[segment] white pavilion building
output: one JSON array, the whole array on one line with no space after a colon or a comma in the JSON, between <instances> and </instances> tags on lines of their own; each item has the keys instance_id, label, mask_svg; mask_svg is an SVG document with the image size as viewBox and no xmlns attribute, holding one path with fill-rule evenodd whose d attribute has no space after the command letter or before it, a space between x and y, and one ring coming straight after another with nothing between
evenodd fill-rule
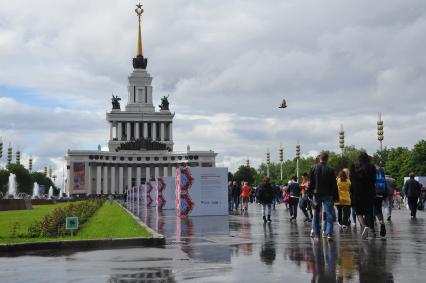
<instances>
[{"instance_id":1,"label":"white pavilion building","mask_svg":"<svg viewBox=\"0 0 426 283\"><path fill-rule=\"evenodd\" d=\"M147 180L164 176L174 176L176 168L185 164L192 167L215 167L215 158L217 154L212 151L192 151L188 146L186 152L173 152L173 123L174 113L170 112L167 98L163 97L161 107L157 112L153 104L153 87L151 86L152 78L146 69L147 61L142 52L141 22L142 8L138 4L136 10L139 20L137 55L133 60L133 70L128 78L128 97L125 109L120 109L119 98L113 97L112 101L113 109L105 115L110 128L110 135L108 143L108 151L96 150L69 150L66 157L67 165L67 173L66 188L70 195L97 195L108 194L119 195L124 193L128 188L141 185Z\"/></svg>"}]
</instances>

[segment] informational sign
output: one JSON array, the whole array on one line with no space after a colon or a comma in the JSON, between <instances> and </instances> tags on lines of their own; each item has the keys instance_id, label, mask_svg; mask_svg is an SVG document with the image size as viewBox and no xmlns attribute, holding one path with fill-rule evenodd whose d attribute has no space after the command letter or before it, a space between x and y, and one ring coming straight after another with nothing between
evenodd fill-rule
<instances>
[{"instance_id":1,"label":"informational sign","mask_svg":"<svg viewBox=\"0 0 426 283\"><path fill-rule=\"evenodd\" d=\"M415 179L416 180L421 184L424 186L426 186L426 177L424 176L416 176ZM404 177L404 185L405 183L409 178L410 177Z\"/></svg>"},{"instance_id":2,"label":"informational sign","mask_svg":"<svg viewBox=\"0 0 426 283\"><path fill-rule=\"evenodd\" d=\"M177 215L183 217L208 215L212 216L217 215L228 215L228 197L227 178L228 172L227 168L202 168L198 167L194 168L187 167L185 168L178 168L176 172L176 207Z\"/></svg>"},{"instance_id":3,"label":"informational sign","mask_svg":"<svg viewBox=\"0 0 426 283\"><path fill-rule=\"evenodd\" d=\"M175 209L176 207L176 191L175 187L176 183L176 178L170 176L168 177L157 178L156 183L156 205L158 209Z\"/></svg>"},{"instance_id":4,"label":"informational sign","mask_svg":"<svg viewBox=\"0 0 426 283\"><path fill-rule=\"evenodd\" d=\"M74 176L73 181L73 191L80 191L85 189L85 163L83 162L74 162L73 165L73 172Z\"/></svg>"},{"instance_id":5,"label":"informational sign","mask_svg":"<svg viewBox=\"0 0 426 283\"><path fill-rule=\"evenodd\" d=\"M79 217L66 217L66 230L77 230L78 228L79 223L78 218Z\"/></svg>"}]
</instances>

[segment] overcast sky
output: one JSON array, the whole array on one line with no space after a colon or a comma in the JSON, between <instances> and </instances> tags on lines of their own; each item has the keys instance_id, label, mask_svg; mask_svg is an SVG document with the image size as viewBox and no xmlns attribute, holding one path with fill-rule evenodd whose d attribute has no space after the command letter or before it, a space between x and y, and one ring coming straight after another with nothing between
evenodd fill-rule
<instances>
[{"instance_id":1,"label":"overcast sky","mask_svg":"<svg viewBox=\"0 0 426 283\"><path fill-rule=\"evenodd\" d=\"M248 158L255 167L264 160L266 149L270 148L273 161L277 161L280 142L284 145L286 159L294 157L295 145L299 139L304 156L325 149L338 151L338 129L343 123L346 133L346 144L364 148L371 152L377 150L376 128L377 112L382 111L385 125L385 146L409 146L426 137L426 0L347 1L335 0L271 0L265 1L243 0L212 1L204 0L147 0L142 2L144 9L142 30L144 54L149 59L148 70L153 77L155 106L159 104L161 96L170 94L171 110L176 112L174 127L175 150L185 150L188 143L192 149L207 150L212 149L218 152L217 166L229 166L232 172ZM23 151L23 161L26 166L29 153L34 157L36 171L47 165L53 167L57 175L61 175L67 149L95 149L99 143L106 148L109 131L104 112L111 110L110 93L117 94L126 100L127 77L132 70L131 59L136 53L137 20L134 10L137 1L63 0L16 1L0 0L0 134L6 147L9 142ZM282 111L278 106L284 97L289 107ZM5 162L5 151L0 164Z\"/></svg>"}]
</instances>

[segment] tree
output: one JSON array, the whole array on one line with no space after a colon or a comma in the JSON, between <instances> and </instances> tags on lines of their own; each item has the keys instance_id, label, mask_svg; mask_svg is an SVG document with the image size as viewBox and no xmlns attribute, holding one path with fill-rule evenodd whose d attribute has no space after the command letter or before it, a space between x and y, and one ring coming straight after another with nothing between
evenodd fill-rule
<instances>
[{"instance_id":1,"label":"tree","mask_svg":"<svg viewBox=\"0 0 426 283\"><path fill-rule=\"evenodd\" d=\"M396 148L392 148L388 150L387 155L387 159L384 167L386 174L390 175L396 179L397 184L398 188L402 188L404 177L407 176L410 170L408 166L408 162L410 157L410 149L403 147L398 147Z\"/></svg>"},{"instance_id":2,"label":"tree","mask_svg":"<svg viewBox=\"0 0 426 283\"><path fill-rule=\"evenodd\" d=\"M234 174L233 176L235 181L239 182L244 181L248 182L249 184L253 184L257 173L255 169L254 168L243 165L238 168L238 169Z\"/></svg>"},{"instance_id":3,"label":"tree","mask_svg":"<svg viewBox=\"0 0 426 283\"><path fill-rule=\"evenodd\" d=\"M33 184L31 176L29 172L23 165L19 164L10 164L6 166L6 167L9 172L15 174L16 176L17 188L17 192L21 193L32 194L32 186Z\"/></svg>"},{"instance_id":4,"label":"tree","mask_svg":"<svg viewBox=\"0 0 426 283\"><path fill-rule=\"evenodd\" d=\"M3 193L1 194L6 195L8 188L8 183L9 175L10 175L9 171L5 170L6 169L1 169L0 172L0 193Z\"/></svg>"},{"instance_id":5,"label":"tree","mask_svg":"<svg viewBox=\"0 0 426 283\"><path fill-rule=\"evenodd\" d=\"M414 146L409 157L408 164L408 166L409 170L414 172L418 176L426 176L426 140L422 140L415 144Z\"/></svg>"}]
</instances>

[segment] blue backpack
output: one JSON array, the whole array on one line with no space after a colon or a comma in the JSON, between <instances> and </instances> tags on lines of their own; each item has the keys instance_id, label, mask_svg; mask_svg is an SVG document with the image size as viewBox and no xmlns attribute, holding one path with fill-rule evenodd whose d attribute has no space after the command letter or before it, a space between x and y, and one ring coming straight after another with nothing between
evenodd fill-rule
<instances>
[{"instance_id":1,"label":"blue backpack","mask_svg":"<svg viewBox=\"0 0 426 283\"><path fill-rule=\"evenodd\" d=\"M380 195L385 195L386 193L387 188L386 185L386 180L385 176L384 171L382 168L378 167L376 167L376 184L375 182L376 193Z\"/></svg>"}]
</instances>

